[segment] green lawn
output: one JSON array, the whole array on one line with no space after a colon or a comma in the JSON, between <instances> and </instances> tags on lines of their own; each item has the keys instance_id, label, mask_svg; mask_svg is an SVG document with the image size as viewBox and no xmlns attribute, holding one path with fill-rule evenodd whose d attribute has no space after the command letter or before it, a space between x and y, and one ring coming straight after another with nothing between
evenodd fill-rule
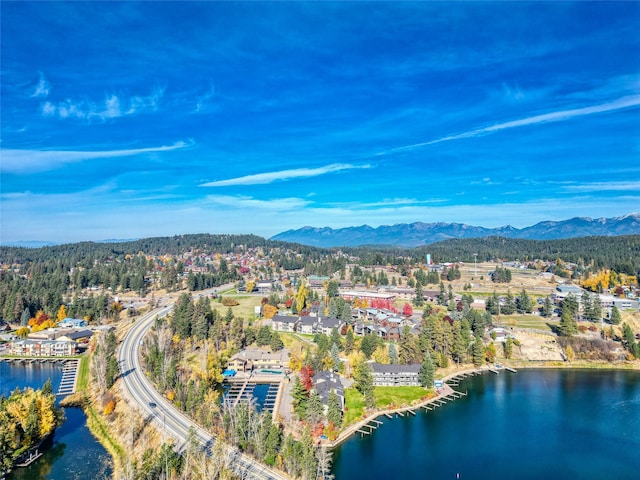
<instances>
[{"instance_id":1,"label":"green lawn","mask_svg":"<svg viewBox=\"0 0 640 480\"><path fill-rule=\"evenodd\" d=\"M354 388L345 389L345 410L343 422L343 426L347 426L359 420L364 412L364 397Z\"/></svg>"},{"instance_id":2,"label":"green lawn","mask_svg":"<svg viewBox=\"0 0 640 480\"><path fill-rule=\"evenodd\" d=\"M504 326L510 326L540 330L545 331L552 331L548 324L558 325L559 321L558 317L553 317L549 318L536 315L501 315L499 320L494 316L494 323Z\"/></svg>"},{"instance_id":3,"label":"green lawn","mask_svg":"<svg viewBox=\"0 0 640 480\"><path fill-rule=\"evenodd\" d=\"M88 355L84 355L80 357L77 385L77 392L86 392L88 384L89 376L89 360L90 360Z\"/></svg>"},{"instance_id":4,"label":"green lawn","mask_svg":"<svg viewBox=\"0 0 640 480\"><path fill-rule=\"evenodd\" d=\"M433 390L420 387L406 386L408 387L375 387L374 392L376 400L376 408L381 409L385 409L392 406L397 407L410 405L414 402L424 398L433 396ZM345 389L345 404L344 425L347 426L360 420L364 412L364 397L354 388Z\"/></svg>"},{"instance_id":5,"label":"green lawn","mask_svg":"<svg viewBox=\"0 0 640 480\"><path fill-rule=\"evenodd\" d=\"M411 403L421 399L424 397L433 395L433 390L424 388L419 386L405 386L401 387L375 387L376 408L386 408L391 406L396 407L413 404Z\"/></svg>"}]
</instances>

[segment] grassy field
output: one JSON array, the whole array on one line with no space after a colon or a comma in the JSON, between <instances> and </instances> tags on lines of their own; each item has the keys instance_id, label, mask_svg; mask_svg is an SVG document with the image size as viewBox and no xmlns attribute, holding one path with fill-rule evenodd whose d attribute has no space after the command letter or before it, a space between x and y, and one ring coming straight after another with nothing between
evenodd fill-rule
<instances>
[{"instance_id":1,"label":"grassy field","mask_svg":"<svg viewBox=\"0 0 640 480\"><path fill-rule=\"evenodd\" d=\"M538 315L501 315L499 318L494 316L494 323L503 326L524 328L552 332L550 325L555 326L559 325L559 321L558 317L545 318Z\"/></svg>"},{"instance_id":2,"label":"grassy field","mask_svg":"<svg viewBox=\"0 0 640 480\"><path fill-rule=\"evenodd\" d=\"M228 296L239 302L239 305L231 307L234 317L240 317L249 320L256 318L254 311L255 306L260 306L262 296L241 295ZM220 303L216 300L212 300L212 308L217 309L220 314L224 316L226 314L228 307ZM223 298L226 295L222 294Z\"/></svg>"},{"instance_id":3,"label":"grassy field","mask_svg":"<svg viewBox=\"0 0 640 480\"><path fill-rule=\"evenodd\" d=\"M80 357L80 361L78 373L77 386L77 392L86 392L88 384L89 376L89 355L84 355Z\"/></svg>"},{"instance_id":4,"label":"grassy field","mask_svg":"<svg viewBox=\"0 0 640 480\"><path fill-rule=\"evenodd\" d=\"M374 391L377 409L384 409L409 405L426 397L431 397L434 393L432 389L426 389L422 387L408 386L404 387L375 387ZM364 398L355 388L349 388L345 390L345 402L344 425L347 426L356 422L361 419L365 411Z\"/></svg>"}]
</instances>

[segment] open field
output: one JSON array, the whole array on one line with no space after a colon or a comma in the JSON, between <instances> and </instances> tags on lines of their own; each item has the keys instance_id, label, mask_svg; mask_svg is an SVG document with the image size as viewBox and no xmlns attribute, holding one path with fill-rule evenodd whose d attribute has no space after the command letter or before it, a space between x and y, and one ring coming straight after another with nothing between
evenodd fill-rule
<instances>
[{"instance_id":1,"label":"open field","mask_svg":"<svg viewBox=\"0 0 640 480\"><path fill-rule=\"evenodd\" d=\"M549 318L531 314L523 315L525 314L518 314L516 315L503 315L494 317L494 324L505 327L514 327L552 332L551 326L559 326L559 318L555 316Z\"/></svg>"},{"instance_id":2,"label":"open field","mask_svg":"<svg viewBox=\"0 0 640 480\"><path fill-rule=\"evenodd\" d=\"M407 386L403 387L375 387L374 392L376 400L376 409L385 409L405 405L410 405L426 397L433 396L433 390L417 386ZM363 395L354 388L347 388L345 391L345 401L344 426L347 426L360 420L365 410Z\"/></svg>"},{"instance_id":3,"label":"open field","mask_svg":"<svg viewBox=\"0 0 640 480\"><path fill-rule=\"evenodd\" d=\"M227 296L223 294L222 297L231 298L239 302L239 305L231 307L234 317L240 317L246 320L255 319L256 317L254 310L256 306L260 306L262 296L256 295L232 295ZM218 299L214 299L211 304L213 309L217 309L220 314L225 315L227 311L228 307L218 302Z\"/></svg>"}]
</instances>

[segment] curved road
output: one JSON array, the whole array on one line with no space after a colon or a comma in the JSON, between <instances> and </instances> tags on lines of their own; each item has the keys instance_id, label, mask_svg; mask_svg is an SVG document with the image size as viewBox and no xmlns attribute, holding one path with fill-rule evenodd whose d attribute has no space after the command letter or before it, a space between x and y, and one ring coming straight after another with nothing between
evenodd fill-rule
<instances>
[{"instance_id":1,"label":"curved road","mask_svg":"<svg viewBox=\"0 0 640 480\"><path fill-rule=\"evenodd\" d=\"M185 446L190 429L194 430L198 443L210 454L215 438L209 433L183 414L159 393L144 373L140 358L140 347L146 333L151 327L156 317L164 318L171 310L174 305L170 304L156 309L145 315L135 323L126 335L118 350L118 359L124 385L131 399L138 404L140 410L154 421L160 431L175 438L177 447L182 450ZM271 469L239 451L235 447L228 446L231 460L231 467L234 473L243 479L248 478L262 480L285 480L290 479L284 473Z\"/></svg>"}]
</instances>

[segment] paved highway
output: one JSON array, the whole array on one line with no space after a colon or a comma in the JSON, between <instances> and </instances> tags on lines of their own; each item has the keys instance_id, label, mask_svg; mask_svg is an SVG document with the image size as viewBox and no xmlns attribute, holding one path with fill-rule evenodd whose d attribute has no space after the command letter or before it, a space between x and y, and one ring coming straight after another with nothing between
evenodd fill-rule
<instances>
[{"instance_id":1,"label":"paved highway","mask_svg":"<svg viewBox=\"0 0 640 480\"><path fill-rule=\"evenodd\" d=\"M209 452L215 441L214 437L182 413L158 392L144 373L140 358L140 347L146 333L153 324L156 317L164 318L170 311L174 305L168 304L145 315L135 323L126 335L119 348L118 357L124 385L132 400L138 404L141 410L155 421L158 429L176 440L177 447L182 450L185 446L190 429L194 430L197 440L203 448ZM246 478L262 480L281 480L290 479L286 475L257 462L249 456L243 454L233 447L228 447L230 455L233 459L231 467L235 474L242 478Z\"/></svg>"}]
</instances>

